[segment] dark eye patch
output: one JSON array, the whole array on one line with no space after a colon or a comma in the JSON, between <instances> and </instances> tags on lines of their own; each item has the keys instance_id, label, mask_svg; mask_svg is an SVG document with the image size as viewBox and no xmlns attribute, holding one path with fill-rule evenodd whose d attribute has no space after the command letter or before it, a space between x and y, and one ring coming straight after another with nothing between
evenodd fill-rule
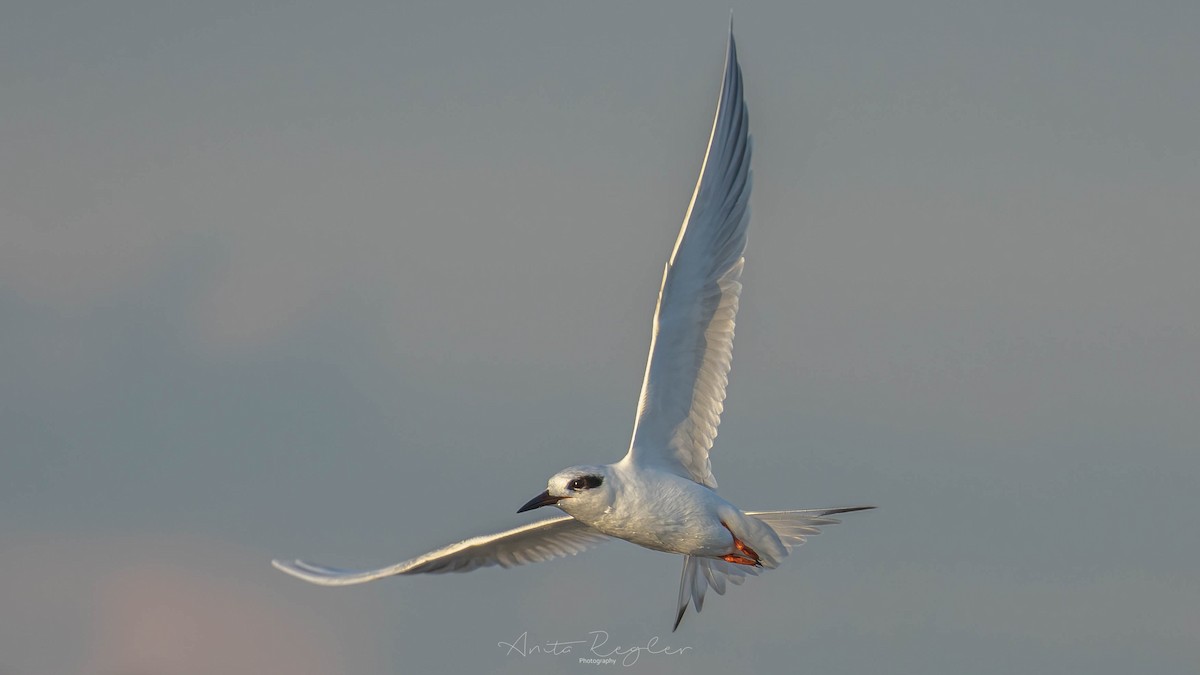
<instances>
[{"instance_id":1,"label":"dark eye patch","mask_svg":"<svg viewBox=\"0 0 1200 675\"><path fill-rule=\"evenodd\" d=\"M596 475L587 475L571 480L568 486L571 490L576 491L594 488L600 486L603 482L603 478Z\"/></svg>"}]
</instances>

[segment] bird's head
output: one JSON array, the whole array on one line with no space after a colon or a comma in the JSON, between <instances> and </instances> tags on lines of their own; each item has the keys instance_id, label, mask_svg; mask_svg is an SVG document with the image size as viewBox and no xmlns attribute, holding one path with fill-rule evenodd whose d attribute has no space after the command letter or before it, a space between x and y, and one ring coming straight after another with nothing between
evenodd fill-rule
<instances>
[{"instance_id":1,"label":"bird's head","mask_svg":"<svg viewBox=\"0 0 1200 675\"><path fill-rule=\"evenodd\" d=\"M577 466L560 471L549 479L547 490L535 497L518 509L519 513L550 505L554 505L571 515L576 516L593 513L597 516L611 505L612 489L612 472L608 467L598 466Z\"/></svg>"}]
</instances>

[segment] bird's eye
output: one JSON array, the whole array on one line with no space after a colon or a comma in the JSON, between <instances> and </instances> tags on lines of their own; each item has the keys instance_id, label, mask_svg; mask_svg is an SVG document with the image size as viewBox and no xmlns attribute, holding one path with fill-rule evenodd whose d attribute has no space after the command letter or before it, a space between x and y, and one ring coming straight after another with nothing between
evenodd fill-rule
<instances>
[{"instance_id":1,"label":"bird's eye","mask_svg":"<svg viewBox=\"0 0 1200 675\"><path fill-rule=\"evenodd\" d=\"M593 475L588 475L574 479L568 483L568 488L573 491L577 491L594 488L600 486L603 481L602 477Z\"/></svg>"}]
</instances>

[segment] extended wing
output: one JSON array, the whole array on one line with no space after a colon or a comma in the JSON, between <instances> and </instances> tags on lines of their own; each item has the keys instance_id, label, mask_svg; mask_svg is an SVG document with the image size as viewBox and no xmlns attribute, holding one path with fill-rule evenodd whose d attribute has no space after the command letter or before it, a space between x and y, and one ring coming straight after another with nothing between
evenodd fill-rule
<instances>
[{"instance_id":1,"label":"extended wing","mask_svg":"<svg viewBox=\"0 0 1200 675\"><path fill-rule=\"evenodd\" d=\"M292 561L272 560L274 567L293 576L318 585L337 586L358 584L389 576L428 573L465 572L482 567L498 565L504 568L577 554L593 547L610 537L568 516L536 522L500 533L472 538L397 564L373 570L357 571L320 566L298 560Z\"/></svg>"},{"instance_id":2,"label":"extended wing","mask_svg":"<svg viewBox=\"0 0 1200 675\"><path fill-rule=\"evenodd\" d=\"M727 384L749 214L751 144L741 76L731 26L722 87L705 161L677 241L666 267L653 324L652 341L631 446L625 461L638 465L668 470L715 489L708 453L717 434Z\"/></svg>"}]
</instances>

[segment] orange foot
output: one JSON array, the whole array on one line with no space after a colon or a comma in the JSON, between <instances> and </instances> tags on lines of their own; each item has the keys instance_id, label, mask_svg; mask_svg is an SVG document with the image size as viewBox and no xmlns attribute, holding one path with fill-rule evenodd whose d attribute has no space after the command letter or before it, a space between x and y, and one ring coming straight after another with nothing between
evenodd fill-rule
<instances>
[{"instance_id":1,"label":"orange foot","mask_svg":"<svg viewBox=\"0 0 1200 675\"><path fill-rule=\"evenodd\" d=\"M757 553L738 538L722 520L721 524L728 530L733 537L734 545L737 550L742 555L731 553L723 556L723 560L731 563L744 565L761 567L760 557Z\"/></svg>"}]
</instances>

